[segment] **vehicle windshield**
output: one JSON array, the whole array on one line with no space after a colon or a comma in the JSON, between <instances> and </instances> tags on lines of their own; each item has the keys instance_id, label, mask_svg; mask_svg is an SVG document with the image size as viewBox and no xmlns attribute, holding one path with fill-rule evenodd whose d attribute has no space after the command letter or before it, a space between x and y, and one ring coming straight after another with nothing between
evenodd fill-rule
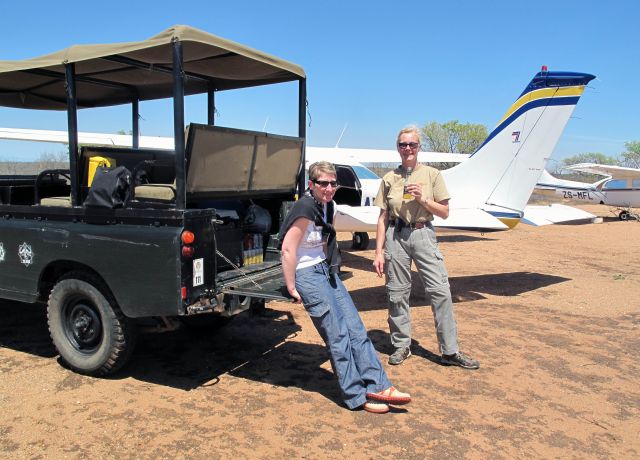
<instances>
[{"instance_id":1,"label":"vehicle windshield","mask_svg":"<svg viewBox=\"0 0 640 460\"><path fill-rule=\"evenodd\" d=\"M374 172L363 166L352 166L353 169L360 180L365 179L369 179L376 180L381 178L374 173Z\"/></svg>"}]
</instances>

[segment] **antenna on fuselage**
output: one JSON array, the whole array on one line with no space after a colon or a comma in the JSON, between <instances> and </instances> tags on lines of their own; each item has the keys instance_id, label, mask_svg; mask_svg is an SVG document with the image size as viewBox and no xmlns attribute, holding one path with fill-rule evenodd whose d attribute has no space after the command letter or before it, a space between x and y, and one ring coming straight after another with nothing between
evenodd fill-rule
<instances>
[{"instance_id":1,"label":"antenna on fuselage","mask_svg":"<svg viewBox=\"0 0 640 460\"><path fill-rule=\"evenodd\" d=\"M339 143L341 140L348 126L348 122L347 124L346 122L339 137L336 143L335 148L337 148L339 147Z\"/></svg>"}]
</instances>

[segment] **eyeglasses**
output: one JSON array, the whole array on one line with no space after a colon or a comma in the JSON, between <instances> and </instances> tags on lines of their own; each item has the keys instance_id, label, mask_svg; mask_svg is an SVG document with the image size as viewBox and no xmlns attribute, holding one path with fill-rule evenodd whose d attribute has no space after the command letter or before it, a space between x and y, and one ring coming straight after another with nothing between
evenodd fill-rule
<instances>
[{"instance_id":1,"label":"eyeglasses","mask_svg":"<svg viewBox=\"0 0 640 460\"><path fill-rule=\"evenodd\" d=\"M338 188L338 182L335 180L331 181L319 180L313 180L311 181L322 188L326 188L330 185L334 188Z\"/></svg>"},{"instance_id":2,"label":"eyeglasses","mask_svg":"<svg viewBox=\"0 0 640 460\"><path fill-rule=\"evenodd\" d=\"M399 148L404 149L408 147L409 147L412 149L417 149L420 145L419 143L415 142L408 142L410 143L404 142L400 142L397 144Z\"/></svg>"}]
</instances>

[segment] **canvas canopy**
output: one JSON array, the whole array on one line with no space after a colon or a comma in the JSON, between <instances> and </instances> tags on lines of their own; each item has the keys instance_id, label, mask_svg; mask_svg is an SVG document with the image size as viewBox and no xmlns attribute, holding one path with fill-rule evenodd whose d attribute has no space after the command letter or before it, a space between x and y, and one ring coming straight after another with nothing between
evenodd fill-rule
<instances>
[{"instance_id":1,"label":"canvas canopy","mask_svg":"<svg viewBox=\"0 0 640 460\"><path fill-rule=\"evenodd\" d=\"M144 41L123 43L90 45L77 45L45 56L19 61L0 61L0 106L20 108L62 110L66 109L65 76L65 64L73 63L75 67L77 105L82 108L117 105L137 100L148 100L172 97L173 41L181 41L183 49L183 71L185 75L184 91L186 95L202 93L212 90L218 91L305 79L305 74L301 67L262 52L187 26L176 25Z\"/></svg>"}]
</instances>

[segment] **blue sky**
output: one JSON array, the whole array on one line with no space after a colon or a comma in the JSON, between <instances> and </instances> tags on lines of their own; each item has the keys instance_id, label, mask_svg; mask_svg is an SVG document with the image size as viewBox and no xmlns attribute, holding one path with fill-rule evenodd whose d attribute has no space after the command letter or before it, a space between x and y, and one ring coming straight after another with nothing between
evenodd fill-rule
<instances>
[{"instance_id":1,"label":"blue sky","mask_svg":"<svg viewBox=\"0 0 640 460\"><path fill-rule=\"evenodd\" d=\"M340 146L356 148L393 148L396 132L405 125L454 120L484 124L491 130L540 67L591 73L598 77L586 89L555 151L555 159L586 152L598 152L615 156L624 151L624 141L640 140L638 80L640 60L637 31L640 18L640 3L633 1L558 1L549 3L456 1L444 2L414 1L397 2L299 1L198 1L180 2L157 1L53 2L24 0L3 8L4 46L0 47L0 60L23 59L49 53L76 44L143 40L175 24L186 24L300 64L307 71L310 124L307 132L309 146L334 146L346 125ZM244 91L217 96L220 125L295 134L296 91L294 86L280 85L276 88ZM84 131L114 132L130 128L129 107L80 111L79 128ZM66 129L65 114L2 109L0 113L0 127ZM172 135L171 113L166 104L141 103L141 133L149 135ZM206 122L205 101L194 98L187 103L187 120ZM0 150L21 154L16 142L0 141ZM3 152L0 159L18 159ZM33 155L33 149L24 151L26 156Z\"/></svg>"}]
</instances>

